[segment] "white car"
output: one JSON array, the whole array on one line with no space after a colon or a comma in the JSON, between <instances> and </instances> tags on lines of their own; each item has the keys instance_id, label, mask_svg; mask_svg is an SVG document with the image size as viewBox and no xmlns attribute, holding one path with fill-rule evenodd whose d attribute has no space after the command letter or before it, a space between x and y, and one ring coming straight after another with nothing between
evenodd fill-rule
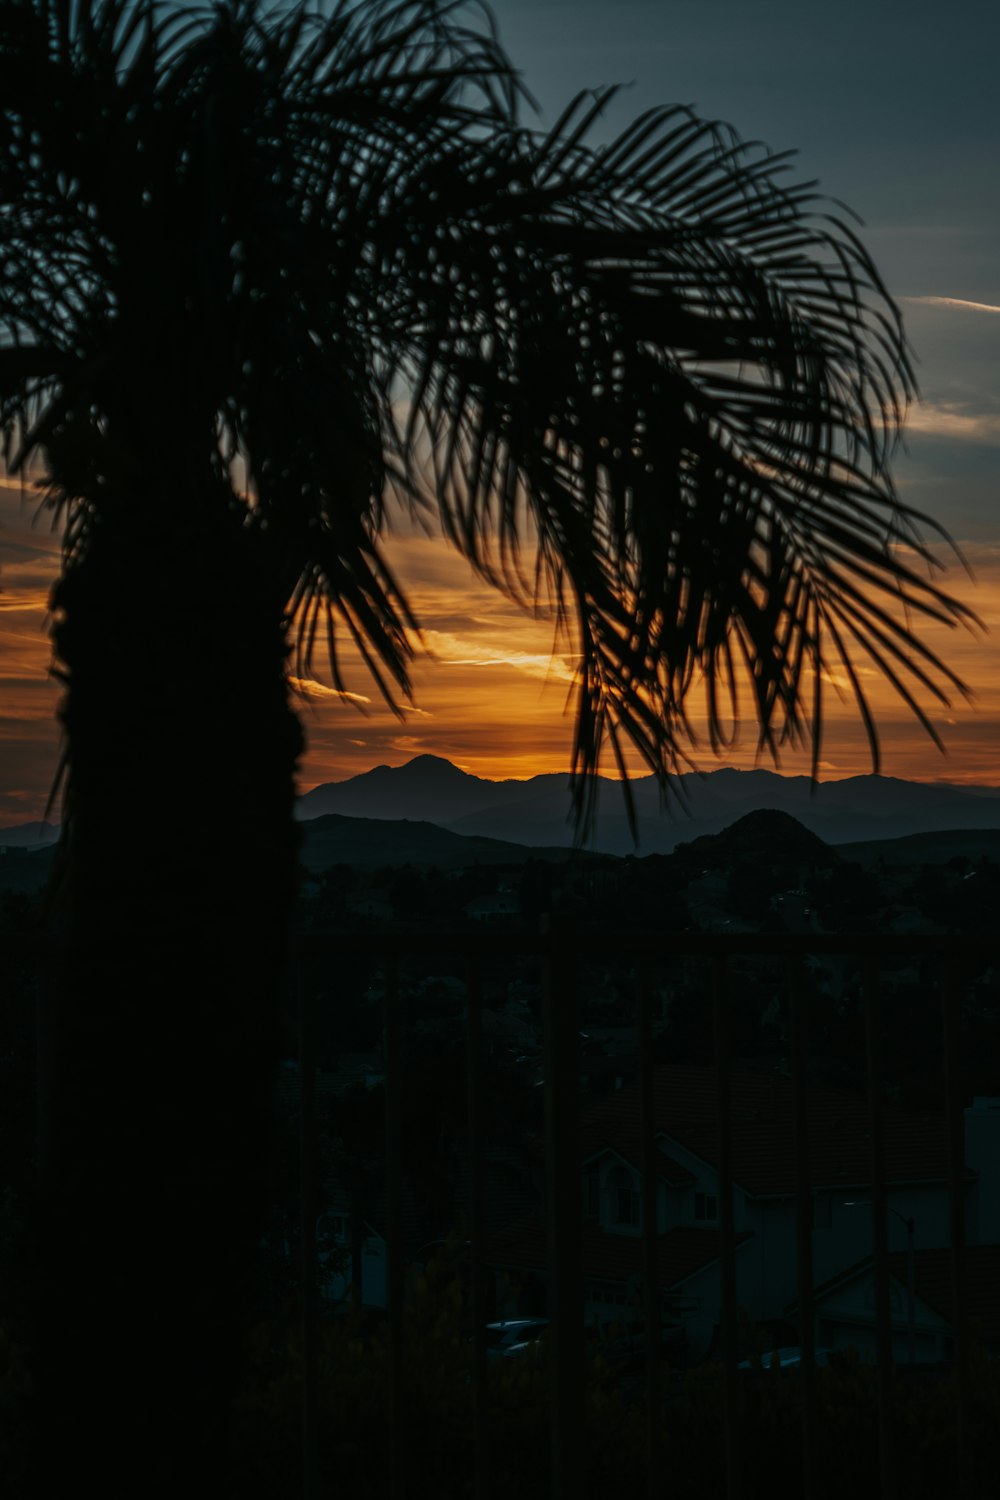
<instances>
[{"instance_id":1,"label":"white car","mask_svg":"<svg viewBox=\"0 0 1000 1500\"><path fill-rule=\"evenodd\" d=\"M510 1319L486 1325L487 1356L491 1359L516 1357L525 1353L537 1351L539 1341L548 1329L549 1321L543 1318Z\"/></svg>"},{"instance_id":2,"label":"white car","mask_svg":"<svg viewBox=\"0 0 1000 1500\"><path fill-rule=\"evenodd\" d=\"M800 1368L802 1363L802 1351L797 1345L781 1348L764 1353L751 1359L745 1359L738 1364L737 1369L750 1371L759 1368L766 1371L777 1368L782 1370ZM816 1348L815 1353L815 1367L824 1367L828 1365L831 1351L825 1348Z\"/></svg>"}]
</instances>

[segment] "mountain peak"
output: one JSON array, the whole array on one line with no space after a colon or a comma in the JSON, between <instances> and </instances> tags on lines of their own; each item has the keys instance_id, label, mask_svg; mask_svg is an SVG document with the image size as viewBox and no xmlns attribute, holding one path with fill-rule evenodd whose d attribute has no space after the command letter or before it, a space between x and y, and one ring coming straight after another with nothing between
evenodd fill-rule
<instances>
[{"instance_id":1,"label":"mountain peak","mask_svg":"<svg viewBox=\"0 0 1000 1500\"><path fill-rule=\"evenodd\" d=\"M446 758L428 753L424 753L413 758L399 767L393 768L398 772L404 772L410 775L417 775L423 778L432 777L436 780L441 780L446 778L450 780L467 779L469 775Z\"/></svg>"},{"instance_id":2,"label":"mountain peak","mask_svg":"<svg viewBox=\"0 0 1000 1500\"><path fill-rule=\"evenodd\" d=\"M748 861L764 864L806 864L826 866L837 862L839 857L825 842L792 815L780 809L758 808L746 814L719 833L704 835L688 845L689 857L707 862L716 867L731 867L736 863Z\"/></svg>"},{"instance_id":3,"label":"mountain peak","mask_svg":"<svg viewBox=\"0 0 1000 1500\"><path fill-rule=\"evenodd\" d=\"M640 823L641 853L666 853L680 844L736 826L734 856L753 862L784 848L787 855L807 862L818 853L808 848L809 833L830 845L945 830L995 828L1000 820L1000 801L944 786L928 786L891 778L861 777L829 782L815 789L807 777L784 777L763 768L743 771L721 768L681 779L681 800L665 810L654 777L637 778L632 784ZM333 813L361 818L428 821L450 827L458 833L550 846L573 844L567 774L544 773L526 780L488 780L469 773L442 756L422 752L398 767L383 764L347 780L318 786L300 798L297 811L302 820ZM611 853L635 854L618 787L602 780L603 796L591 847Z\"/></svg>"},{"instance_id":4,"label":"mountain peak","mask_svg":"<svg viewBox=\"0 0 1000 1500\"><path fill-rule=\"evenodd\" d=\"M360 783L373 779L381 783L390 783L400 786L404 784L456 784L462 781L476 780L447 759L426 752L398 765L382 763L343 782L325 784L329 786L343 786Z\"/></svg>"},{"instance_id":5,"label":"mountain peak","mask_svg":"<svg viewBox=\"0 0 1000 1500\"><path fill-rule=\"evenodd\" d=\"M482 780L464 771L445 758L431 754L421 754L399 766L379 765L344 782L326 784L314 788L299 800L298 816L306 818L335 813L358 817L398 819L403 818L447 823L464 814L476 810L496 795L497 784Z\"/></svg>"}]
</instances>

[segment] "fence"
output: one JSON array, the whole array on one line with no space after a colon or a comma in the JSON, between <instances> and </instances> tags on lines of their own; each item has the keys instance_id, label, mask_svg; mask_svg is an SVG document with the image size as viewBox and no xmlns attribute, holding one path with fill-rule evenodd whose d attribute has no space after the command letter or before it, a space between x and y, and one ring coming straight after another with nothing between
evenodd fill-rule
<instances>
[{"instance_id":1,"label":"fence","mask_svg":"<svg viewBox=\"0 0 1000 1500\"><path fill-rule=\"evenodd\" d=\"M879 986L881 966L903 959L933 959L941 965L941 1035L947 1133L957 1441L952 1494L971 1495L969 1348L964 1267L966 1236L964 1123L959 1058L963 960L1000 957L998 938L820 936L578 934L554 920L540 936L480 933L304 937L299 947L303 1265L303 1479L305 1500L318 1496L318 1298L316 1226L319 1204L312 986L313 967L322 956L379 958L384 968L384 1063L386 1076L387 1306L389 1367L386 1432L401 1431L405 1399L404 1380L401 1058L403 1015L399 964L405 959L447 952L467 964L466 1065L472 1194L470 1206L474 1494L480 1500L489 1493L486 1447L488 1414L486 1342L488 1273L485 1234L482 1051L482 970L486 960L514 954L537 957L544 971L545 1202L552 1339L551 1490L553 1500L587 1495L587 1475L580 1435L584 1428L584 1331L580 1252L578 968L583 958L619 959L634 967L637 984L644 1306L648 1311L645 1372L645 1475L649 1500L666 1492L659 1422L661 1369L658 1290L651 970L669 960L699 958L710 965L719 1152L720 1326L724 1387L725 1500L740 1500L741 1454L731 1089L732 1009L728 977L734 957L770 955L787 961L790 1069L794 1103L796 1249L801 1380L801 1493L815 1494L818 1412L815 1361L811 1193L808 1148L807 1032L809 1020L803 969L809 956L840 955L862 962L868 1090L879 1444L880 1500L894 1500L898 1494L892 1417L893 1381ZM407 1491L404 1456L398 1443L391 1447L389 1495L402 1500Z\"/></svg>"}]
</instances>

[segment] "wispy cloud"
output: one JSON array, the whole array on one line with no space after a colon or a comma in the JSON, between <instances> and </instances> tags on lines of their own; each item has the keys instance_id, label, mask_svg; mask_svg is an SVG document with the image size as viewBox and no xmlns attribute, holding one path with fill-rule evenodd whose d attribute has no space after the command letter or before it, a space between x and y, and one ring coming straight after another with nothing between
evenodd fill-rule
<instances>
[{"instance_id":1,"label":"wispy cloud","mask_svg":"<svg viewBox=\"0 0 1000 1500\"><path fill-rule=\"evenodd\" d=\"M977 441L992 441L1000 438L1000 412L978 412L965 410L956 404L923 402L911 409L907 419L907 431Z\"/></svg>"},{"instance_id":2,"label":"wispy cloud","mask_svg":"<svg viewBox=\"0 0 1000 1500\"><path fill-rule=\"evenodd\" d=\"M49 591L37 589L20 591L16 593L7 591L0 582L0 613L43 614L48 610Z\"/></svg>"},{"instance_id":3,"label":"wispy cloud","mask_svg":"<svg viewBox=\"0 0 1000 1500\"><path fill-rule=\"evenodd\" d=\"M443 657L443 663L448 666L486 668L500 667L510 669L548 681L553 680L570 683L575 681L575 674L560 661L552 657L519 652L513 652L498 656L456 657Z\"/></svg>"},{"instance_id":4,"label":"wispy cloud","mask_svg":"<svg viewBox=\"0 0 1000 1500\"><path fill-rule=\"evenodd\" d=\"M504 668L546 681L560 681L568 683L575 681L575 673L569 659L547 650L543 652L519 649L507 649L489 640L457 635L445 632L430 631L427 643L434 659L448 667Z\"/></svg>"},{"instance_id":5,"label":"wispy cloud","mask_svg":"<svg viewBox=\"0 0 1000 1500\"><path fill-rule=\"evenodd\" d=\"M303 679L290 675L288 680L293 689L307 698L326 701L331 699L369 705L371 700L368 696L345 690L339 690L321 683L313 679Z\"/></svg>"},{"instance_id":6,"label":"wispy cloud","mask_svg":"<svg viewBox=\"0 0 1000 1500\"><path fill-rule=\"evenodd\" d=\"M930 306L937 306L993 314L1000 314L1000 306L963 299L940 296L929 296L913 297L901 297L902 302Z\"/></svg>"}]
</instances>

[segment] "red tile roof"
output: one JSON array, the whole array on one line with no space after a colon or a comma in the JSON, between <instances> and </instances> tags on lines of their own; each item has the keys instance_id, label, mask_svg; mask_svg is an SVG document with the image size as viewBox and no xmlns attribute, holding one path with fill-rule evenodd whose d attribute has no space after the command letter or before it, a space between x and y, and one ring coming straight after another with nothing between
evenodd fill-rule
<instances>
[{"instance_id":1,"label":"red tile roof","mask_svg":"<svg viewBox=\"0 0 1000 1500\"><path fill-rule=\"evenodd\" d=\"M688 1186L696 1181L696 1175L660 1150L656 1160L657 1174L668 1186ZM625 1129L617 1134L612 1149L638 1170L641 1162L641 1144L638 1132L634 1132L631 1137ZM593 1159L609 1148L604 1145L589 1153L583 1160L588 1161Z\"/></svg>"},{"instance_id":2,"label":"red tile roof","mask_svg":"<svg viewBox=\"0 0 1000 1500\"><path fill-rule=\"evenodd\" d=\"M964 1261L964 1274L967 1314L974 1331L983 1343L992 1347L1000 1345L1000 1245L967 1246ZM952 1258L950 1248L916 1250L915 1257L915 1290L919 1300L950 1322L953 1316ZM907 1252L896 1252L889 1256L890 1272L904 1288L907 1284Z\"/></svg>"},{"instance_id":3,"label":"red tile roof","mask_svg":"<svg viewBox=\"0 0 1000 1500\"><path fill-rule=\"evenodd\" d=\"M787 1195L794 1189L793 1090L790 1078L774 1073L732 1072L731 1081L735 1182L753 1196ZM871 1143L866 1100L822 1089L808 1090L809 1177L813 1187L841 1189L871 1181ZM655 1069L654 1128L716 1167L719 1156L715 1069L662 1064ZM884 1158L889 1183L947 1180L946 1132L942 1114L910 1112L885 1104ZM637 1084L614 1092L584 1114L581 1131L584 1157L610 1145L631 1159L637 1138L639 1099Z\"/></svg>"},{"instance_id":4,"label":"red tile roof","mask_svg":"<svg viewBox=\"0 0 1000 1500\"><path fill-rule=\"evenodd\" d=\"M964 1266L968 1316L974 1333L985 1344L991 1347L1000 1346L1000 1245L966 1247ZM915 1250L915 1291L918 1299L950 1323L953 1315L952 1264L950 1247ZM813 1294L817 1302L862 1274L871 1274L874 1259L869 1256L858 1261L814 1288ZM908 1258L906 1250L889 1254L888 1262L890 1274L905 1293L908 1281ZM797 1302L791 1302L786 1310L792 1316L797 1309Z\"/></svg>"},{"instance_id":5,"label":"red tile roof","mask_svg":"<svg viewBox=\"0 0 1000 1500\"><path fill-rule=\"evenodd\" d=\"M583 1276L588 1279L623 1283L642 1272L642 1236L607 1232L592 1222L582 1226L580 1241ZM676 1227L657 1237L657 1278L661 1287L674 1286L720 1258L720 1233L715 1228ZM544 1271L547 1262L544 1225L536 1218L524 1220L506 1233L491 1239L488 1248L489 1264L497 1268ZM742 1232L736 1236L738 1245L753 1237L751 1232Z\"/></svg>"}]
</instances>

